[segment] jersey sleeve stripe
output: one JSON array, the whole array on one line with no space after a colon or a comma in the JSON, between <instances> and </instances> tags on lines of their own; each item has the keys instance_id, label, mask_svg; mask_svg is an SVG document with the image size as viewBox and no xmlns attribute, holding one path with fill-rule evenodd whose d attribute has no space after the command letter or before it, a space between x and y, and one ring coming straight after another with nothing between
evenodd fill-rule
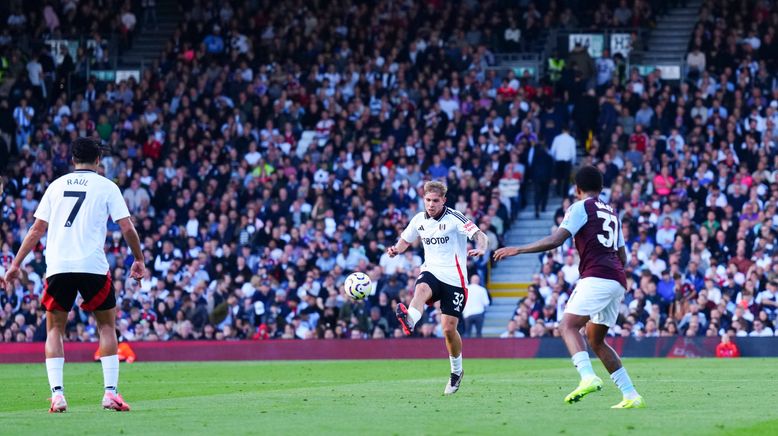
<instances>
[{"instance_id":1,"label":"jersey sleeve stripe","mask_svg":"<svg viewBox=\"0 0 778 436\"><path fill-rule=\"evenodd\" d=\"M460 213L459 212L449 208L448 210L447 208L447 213L453 216L458 219L464 223L467 223L468 220Z\"/></svg>"}]
</instances>

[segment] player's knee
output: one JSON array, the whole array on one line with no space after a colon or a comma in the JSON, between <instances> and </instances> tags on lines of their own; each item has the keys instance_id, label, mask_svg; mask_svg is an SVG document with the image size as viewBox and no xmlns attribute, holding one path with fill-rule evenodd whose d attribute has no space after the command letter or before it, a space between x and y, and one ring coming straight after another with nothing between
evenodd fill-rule
<instances>
[{"instance_id":1,"label":"player's knee","mask_svg":"<svg viewBox=\"0 0 778 436\"><path fill-rule=\"evenodd\" d=\"M457 325L454 323L443 323L442 328L442 333L448 337L452 337L458 334Z\"/></svg>"},{"instance_id":2,"label":"player's knee","mask_svg":"<svg viewBox=\"0 0 778 436\"><path fill-rule=\"evenodd\" d=\"M559 330L562 331L567 331L572 330L576 331L581 327L574 325L575 324L571 317L567 316L564 316L559 325Z\"/></svg>"},{"instance_id":3,"label":"player's knee","mask_svg":"<svg viewBox=\"0 0 778 436\"><path fill-rule=\"evenodd\" d=\"M429 285L425 283L420 283L415 286L414 293L414 299L420 299L424 301L429 300L432 295L432 291Z\"/></svg>"}]
</instances>

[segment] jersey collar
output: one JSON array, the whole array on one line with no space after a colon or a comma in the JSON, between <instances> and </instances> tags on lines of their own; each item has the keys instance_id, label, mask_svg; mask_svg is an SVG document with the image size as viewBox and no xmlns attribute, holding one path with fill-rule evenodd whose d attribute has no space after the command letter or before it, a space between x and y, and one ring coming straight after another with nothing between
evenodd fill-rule
<instances>
[{"instance_id":1,"label":"jersey collar","mask_svg":"<svg viewBox=\"0 0 778 436\"><path fill-rule=\"evenodd\" d=\"M85 173L83 172L90 173L96 173L96 171L88 169L79 169L72 171L75 173Z\"/></svg>"},{"instance_id":2,"label":"jersey collar","mask_svg":"<svg viewBox=\"0 0 778 436\"><path fill-rule=\"evenodd\" d=\"M432 217L425 211L424 213L425 219L429 219L431 218L437 221L441 221L440 220L447 212L448 211L448 207L444 207L444 208L440 214L440 215L436 217Z\"/></svg>"}]
</instances>

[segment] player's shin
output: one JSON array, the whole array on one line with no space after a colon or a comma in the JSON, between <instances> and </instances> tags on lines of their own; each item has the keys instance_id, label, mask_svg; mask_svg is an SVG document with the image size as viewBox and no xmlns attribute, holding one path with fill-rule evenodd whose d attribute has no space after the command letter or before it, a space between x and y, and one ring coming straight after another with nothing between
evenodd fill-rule
<instances>
[{"instance_id":1,"label":"player's shin","mask_svg":"<svg viewBox=\"0 0 778 436\"><path fill-rule=\"evenodd\" d=\"M60 357L56 358L46 358L46 365L49 383L52 394L63 391L63 379L64 357Z\"/></svg>"},{"instance_id":2,"label":"player's shin","mask_svg":"<svg viewBox=\"0 0 778 436\"><path fill-rule=\"evenodd\" d=\"M422 317L422 315L421 311L412 305L408 308L408 317L412 324L411 327L410 325L412 331L413 329L418 322Z\"/></svg>"},{"instance_id":3,"label":"player's shin","mask_svg":"<svg viewBox=\"0 0 778 436\"><path fill-rule=\"evenodd\" d=\"M611 378L621 391L625 399L631 400L640 397L638 393L635 389L632 382L630 377L623 366L616 371L611 374Z\"/></svg>"},{"instance_id":4,"label":"player's shin","mask_svg":"<svg viewBox=\"0 0 778 436\"><path fill-rule=\"evenodd\" d=\"M572 355L572 361L578 372L582 380L591 377L595 376L592 366L590 358L587 351L581 351Z\"/></svg>"},{"instance_id":5,"label":"player's shin","mask_svg":"<svg viewBox=\"0 0 778 436\"><path fill-rule=\"evenodd\" d=\"M101 357L102 369L103 367L104 384L106 392L116 393L117 389L119 374L119 362L118 355L107 356Z\"/></svg>"},{"instance_id":6,"label":"player's shin","mask_svg":"<svg viewBox=\"0 0 778 436\"><path fill-rule=\"evenodd\" d=\"M451 372L455 374L461 374L462 370L462 353L460 352L461 353L457 356L450 356Z\"/></svg>"}]
</instances>

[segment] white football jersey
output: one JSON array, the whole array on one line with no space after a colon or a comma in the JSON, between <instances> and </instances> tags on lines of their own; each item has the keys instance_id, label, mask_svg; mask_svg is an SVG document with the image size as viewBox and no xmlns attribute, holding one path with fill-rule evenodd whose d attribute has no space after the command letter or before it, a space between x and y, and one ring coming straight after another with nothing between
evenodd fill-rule
<instances>
[{"instance_id":1,"label":"white football jersey","mask_svg":"<svg viewBox=\"0 0 778 436\"><path fill-rule=\"evenodd\" d=\"M467 281L467 272L466 268L467 256L467 240L473 237L479 230L477 226L458 211L446 207L442 216L438 219L427 216L426 212L420 212L413 217L401 235L402 239L409 243L413 243L419 237L424 247L424 263L421 267L421 271L429 271L440 281L453 286L465 288Z\"/></svg>"},{"instance_id":2,"label":"white football jersey","mask_svg":"<svg viewBox=\"0 0 778 436\"><path fill-rule=\"evenodd\" d=\"M34 216L48 223L46 246L46 277L67 272L91 273L105 275L109 269L104 250L106 235L106 226L109 216L114 222L130 216L127 206L119 188L114 182L89 170L77 170L55 180L46 190Z\"/></svg>"}]
</instances>

